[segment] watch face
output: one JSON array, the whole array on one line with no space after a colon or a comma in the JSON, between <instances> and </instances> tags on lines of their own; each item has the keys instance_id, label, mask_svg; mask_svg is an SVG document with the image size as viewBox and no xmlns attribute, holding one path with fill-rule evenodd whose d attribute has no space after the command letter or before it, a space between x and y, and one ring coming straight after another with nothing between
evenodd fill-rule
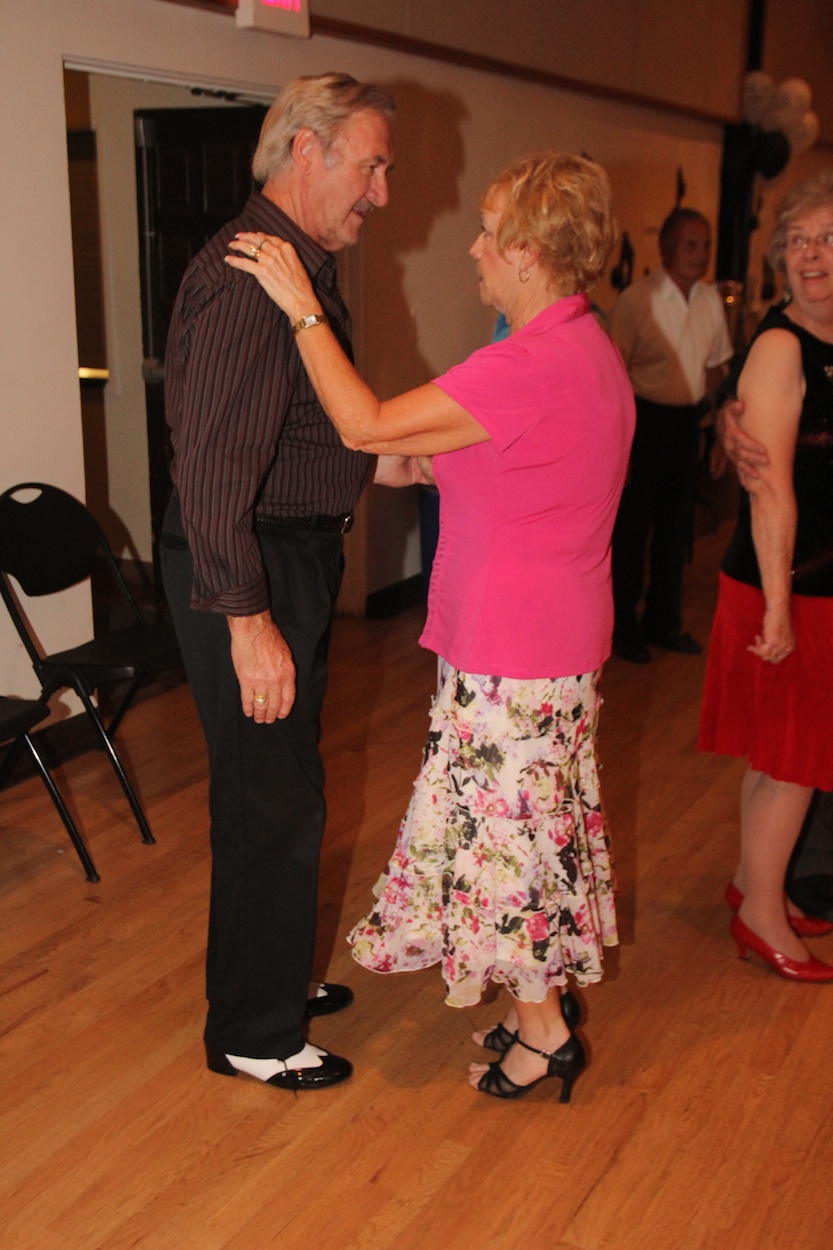
<instances>
[{"instance_id":1,"label":"watch face","mask_svg":"<svg viewBox=\"0 0 833 1250\"><path fill-rule=\"evenodd\" d=\"M297 337L298 333L304 329L318 325L324 325L328 324L328 320L325 314L310 314L298 320L292 327L293 334Z\"/></svg>"}]
</instances>

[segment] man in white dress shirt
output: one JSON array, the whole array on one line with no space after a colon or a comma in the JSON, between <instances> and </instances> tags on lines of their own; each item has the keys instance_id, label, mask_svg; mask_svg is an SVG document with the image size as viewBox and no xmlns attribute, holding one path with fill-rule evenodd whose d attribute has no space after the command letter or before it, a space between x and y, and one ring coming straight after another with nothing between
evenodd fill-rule
<instances>
[{"instance_id":1,"label":"man in white dress shirt","mask_svg":"<svg viewBox=\"0 0 833 1250\"><path fill-rule=\"evenodd\" d=\"M615 606L614 651L622 657L639 664L651 660L648 644L687 654L698 654L702 646L682 629L681 603L684 566L689 545L696 484L700 423L712 391L724 375L733 352L722 301L714 286L703 281L711 256L711 229L703 214L689 208L676 208L663 223L659 237L662 266L623 291L610 315L609 332L621 351L637 400L637 422L628 483L625 487L613 536L613 583ZM650 538L648 583L640 622L638 608L644 590L646 553Z\"/></svg>"}]
</instances>

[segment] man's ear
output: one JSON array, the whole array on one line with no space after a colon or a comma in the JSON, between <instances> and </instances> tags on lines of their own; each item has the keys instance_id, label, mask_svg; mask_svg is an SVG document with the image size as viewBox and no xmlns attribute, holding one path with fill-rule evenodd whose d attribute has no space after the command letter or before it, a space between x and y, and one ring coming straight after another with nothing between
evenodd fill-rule
<instances>
[{"instance_id":1,"label":"man's ear","mask_svg":"<svg viewBox=\"0 0 833 1250\"><path fill-rule=\"evenodd\" d=\"M316 134L311 128L305 127L298 131L293 139L291 151L293 161L302 168L309 168L315 155L319 142Z\"/></svg>"}]
</instances>

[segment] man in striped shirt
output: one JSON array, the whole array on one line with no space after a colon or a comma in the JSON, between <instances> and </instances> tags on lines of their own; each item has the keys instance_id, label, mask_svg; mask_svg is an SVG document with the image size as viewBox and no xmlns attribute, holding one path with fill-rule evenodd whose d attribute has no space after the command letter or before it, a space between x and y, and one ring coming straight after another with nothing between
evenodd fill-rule
<instances>
[{"instance_id":1,"label":"man in striped shirt","mask_svg":"<svg viewBox=\"0 0 833 1250\"><path fill-rule=\"evenodd\" d=\"M171 430L173 495L160 539L165 587L209 750L212 877L207 962L206 1060L213 1071L232 1076L242 1072L282 1088L323 1088L350 1077L351 1064L307 1042L304 1020L340 1009L353 999L348 987L311 982L319 852L324 823L323 773L318 744L329 629L343 567L342 538L370 470L371 458L345 448L319 403L293 343L297 333L315 333L320 315L291 324L255 281L225 264L229 241L241 230L284 237L293 243L308 271L327 320L349 353L351 320L337 288L334 252L357 242L369 212L387 203L394 103L383 90L338 73L294 80L278 97L264 122L252 169L263 190L252 194L242 213L201 250L184 275L173 313L166 356L166 417Z\"/></svg>"}]
</instances>

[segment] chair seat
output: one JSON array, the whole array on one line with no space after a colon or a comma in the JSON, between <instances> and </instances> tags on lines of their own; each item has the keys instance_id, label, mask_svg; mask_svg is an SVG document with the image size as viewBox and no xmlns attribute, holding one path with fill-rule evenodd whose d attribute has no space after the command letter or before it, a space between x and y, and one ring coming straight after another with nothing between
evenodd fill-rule
<instances>
[{"instance_id":1,"label":"chair seat","mask_svg":"<svg viewBox=\"0 0 833 1250\"><path fill-rule=\"evenodd\" d=\"M50 710L46 702L38 700L14 699L0 695L0 743L4 743L29 732L38 724L49 716Z\"/></svg>"},{"instance_id":2,"label":"chair seat","mask_svg":"<svg viewBox=\"0 0 833 1250\"><path fill-rule=\"evenodd\" d=\"M70 649L48 655L40 662L43 669L69 668L76 672L83 672L88 679L107 681L130 679L140 672L157 670L178 664L179 650L174 630L166 624L150 625L132 624Z\"/></svg>"}]
</instances>

